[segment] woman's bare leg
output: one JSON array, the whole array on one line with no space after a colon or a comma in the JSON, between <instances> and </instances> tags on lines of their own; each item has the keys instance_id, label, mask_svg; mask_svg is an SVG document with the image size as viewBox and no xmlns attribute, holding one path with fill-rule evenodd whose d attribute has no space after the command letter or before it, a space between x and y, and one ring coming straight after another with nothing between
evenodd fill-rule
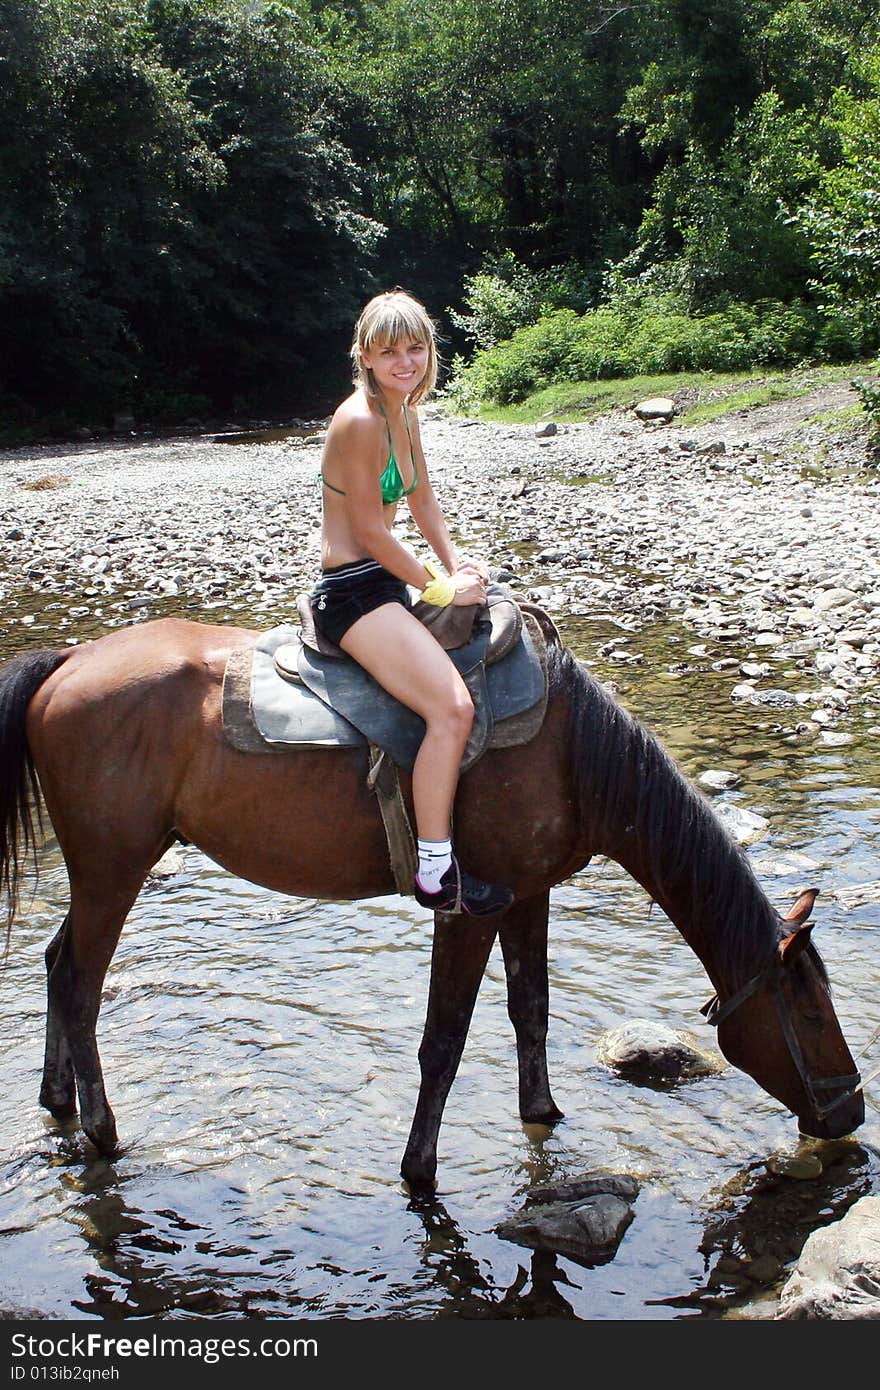
<instances>
[{"instance_id":1,"label":"woman's bare leg","mask_svg":"<svg viewBox=\"0 0 880 1390\"><path fill-rule=\"evenodd\" d=\"M449 837L453 803L461 761L473 723L473 705L467 687L443 648L425 627L399 603L385 604L360 618L342 638L339 645L362 666L389 692L425 720L426 732L413 766L413 795L418 837L424 840L441 841Z\"/></svg>"},{"instance_id":2,"label":"woman's bare leg","mask_svg":"<svg viewBox=\"0 0 880 1390\"><path fill-rule=\"evenodd\" d=\"M343 637L339 645L363 666L389 692L425 719L426 732L413 767L413 792L420 849L420 871L413 889L418 902L443 915L491 915L504 911L514 899L510 890L500 885L486 883L463 870L452 856L447 871L441 875L436 890L422 881L422 849L450 839L452 810L460 764L475 714L469 692L449 657L429 631L404 606L391 602L360 618Z\"/></svg>"}]
</instances>

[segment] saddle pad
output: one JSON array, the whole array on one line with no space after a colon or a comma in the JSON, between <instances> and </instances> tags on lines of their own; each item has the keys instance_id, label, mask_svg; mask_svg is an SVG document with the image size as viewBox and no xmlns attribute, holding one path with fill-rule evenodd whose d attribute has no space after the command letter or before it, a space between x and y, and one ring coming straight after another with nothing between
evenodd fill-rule
<instances>
[{"instance_id":1,"label":"saddle pad","mask_svg":"<svg viewBox=\"0 0 880 1390\"><path fill-rule=\"evenodd\" d=\"M253 649L249 711L260 739L274 747L305 744L358 745L371 742L385 748L400 767L411 768L426 730L422 719L393 698L356 664L323 657L301 645L298 627L282 625L261 636ZM480 660L487 636L485 628L466 646L450 653L475 699L476 723L461 766L464 771L490 745L499 722L510 721L510 733L521 725L517 717L533 710L537 719L528 722L537 731L546 699L546 673L531 633L541 634L535 625L524 623L518 642L503 660L484 668ZM353 703L347 703L345 717L329 706L321 696L349 695L340 688L344 670L356 689ZM289 672L287 678L280 676L276 663L278 657Z\"/></svg>"},{"instance_id":2,"label":"saddle pad","mask_svg":"<svg viewBox=\"0 0 880 1390\"><path fill-rule=\"evenodd\" d=\"M346 719L331 708L305 685L295 685L279 678L274 659L276 650L285 644L299 641L299 629L290 625L281 625L262 635L253 648L250 687L250 713L260 738L271 744L305 744L359 746L366 742L364 736Z\"/></svg>"}]
</instances>

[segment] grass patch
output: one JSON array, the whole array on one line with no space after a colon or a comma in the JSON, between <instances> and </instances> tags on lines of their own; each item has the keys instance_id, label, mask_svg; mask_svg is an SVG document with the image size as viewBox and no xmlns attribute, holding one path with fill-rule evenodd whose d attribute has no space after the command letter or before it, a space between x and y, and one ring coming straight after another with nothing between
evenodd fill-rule
<instances>
[{"instance_id":1,"label":"grass patch","mask_svg":"<svg viewBox=\"0 0 880 1390\"><path fill-rule=\"evenodd\" d=\"M798 397L825 386L849 382L853 376L865 368L864 362L801 368L757 378L753 372L704 373L698 372L637 376L627 378L555 383L528 396L523 402L502 406L484 403L475 417L498 423L537 423L548 418L563 423L579 423L616 409L630 409L641 400L657 396L671 397L679 407L681 423L697 425L736 412ZM853 428L864 414L858 406L851 407ZM827 415L850 415L850 408Z\"/></svg>"},{"instance_id":2,"label":"grass patch","mask_svg":"<svg viewBox=\"0 0 880 1390\"><path fill-rule=\"evenodd\" d=\"M757 382L752 381L716 396L713 391L708 399L699 400L685 412L682 417L686 423L697 425L710 422L715 419L735 413L746 412L753 409L802 396L814 389L817 383L779 377L775 377Z\"/></svg>"},{"instance_id":3,"label":"grass patch","mask_svg":"<svg viewBox=\"0 0 880 1390\"><path fill-rule=\"evenodd\" d=\"M616 409L629 409L640 400L653 396L669 396L701 379L700 374L676 374L603 380L558 383L544 388L519 403L503 406L484 404L478 412L478 418L501 423L532 423L551 418L562 423L576 423ZM713 383L727 380L723 375L713 375L706 380Z\"/></svg>"},{"instance_id":4,"label":"grass patch","mask_svg":"<svg viewBox=\"0 0 880 1390\"><path fill-rule=\"evenodd\" d=\"M864 409L858 403L838 409L819 413L813 419L815 423L825 426L833 431L842 433L863 434L869 428Z\"/></svg>"},{"instance_id":5,"label":"grass patch","mask_svg":"<svg viewBox=\"0 0 880 1390\"><path fill-rule=\"evenodd\" d=\"M741 385L733 385L719 395L714 391L705 394L683 413L682 420L694 425L706 423L716 418L736 412L749 410L806 395L815 390L838 384L848 384L858 364L820 366L780 373L758 379L751 379ZM853 406L857 413L860 407Z\"/></svg>"},{"instance_id":6,"label":"grass patch","mask_svg":"<svg viewBox=\"0 0 880 1390\"><path fill-rule=\"evenodd\" d=\"M596 474L583 472L571 475L567 475L560 478L561 484L574 487L585 486L616 486L617 480L612 474Z\"/></svg>"}]
</instances>

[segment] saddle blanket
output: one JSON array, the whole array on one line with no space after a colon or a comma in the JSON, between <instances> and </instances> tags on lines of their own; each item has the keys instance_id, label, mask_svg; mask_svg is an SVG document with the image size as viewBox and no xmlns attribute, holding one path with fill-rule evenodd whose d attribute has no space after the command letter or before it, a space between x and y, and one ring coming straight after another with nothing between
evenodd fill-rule
<instances>
[{"instance_id":1,"label":"saddle blanket","mask_svg":"<svg viewBox=\"0 0 880 1390\"><path fill-rule=\"evenodd\" d=\"M228 741L242 752L282 751L305 746L362 746L370 743L386 751L399 767L411 769L426 729L422 719L386 692L364 669L350 659L323 655L302 641L302 628L284 623L261 635L253 648L235 650L229 657L223 683L223 724ZM471 640L447 653L460 671L475 703L475 721L460 770L465 771L490 747L512 746L529 741L540 729L546 709L547 689L544 638L540 625L530 613L523 611L520 634L504 656L488 665L484 661L491 628L488 621L476 621Z\"/></svg>"}]
</instances>

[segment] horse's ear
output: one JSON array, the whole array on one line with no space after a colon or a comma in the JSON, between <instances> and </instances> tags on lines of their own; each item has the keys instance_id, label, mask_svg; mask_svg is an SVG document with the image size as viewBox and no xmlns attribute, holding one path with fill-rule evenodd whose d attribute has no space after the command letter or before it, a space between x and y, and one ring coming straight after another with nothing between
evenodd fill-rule
<instances>
[{"instance_id":1,"label":"horse's ear","mask_svg":"<svg viewBox=\"0 0 880 1390\"><path fill-rule=\"evenodd\" d=\"M801 893L783 921L792 926L792 931L779 944L778 949L780 962L787 967L792 965L809 943L813 924L806 925L819 890L811 887Z\"/></svg>"},{"instance_id":2,"label":"horse's ear","mask_svg":"<svg viewBox=\"0 0 880 1390\"><path fill-rule=\"evenodd\" d=\"M778 946L779 959L785 967L790 967L801 954L809 943L813 924L797 926L793 933L782 940Z\"/></svg>"},{"instance_id":3,"label":"horse's ear","mask_svg":"<svg viewBox=\"0 0 880 1390\"><path fill-rule=\"evenodd\" d=\"M785 922L792 924L795 930L801 927L810 915L819 890L815 887L802 891L795 903L784 919Z\"/></svg>"}]
</instances>

